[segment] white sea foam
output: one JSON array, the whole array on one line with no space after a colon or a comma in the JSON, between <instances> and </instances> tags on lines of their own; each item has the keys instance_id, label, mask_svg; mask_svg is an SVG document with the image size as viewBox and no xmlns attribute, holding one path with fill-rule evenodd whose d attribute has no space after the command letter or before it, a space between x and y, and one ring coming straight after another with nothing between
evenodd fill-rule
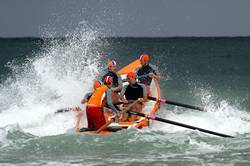
<instances>
[{"instance_id":1,"label":"white sea foam","mask_svg":"<svg viewBox=\"0 0 250 166\"><path fill-rule=\"evenodd\" d=\"M23 131L39 136L44 136L61 134L74 127L75 123L75 112L53 115L57 109L74 106L81 106L84 108L80 103L81 98L85 92L89 91L93 80L97 75L101 69L99 63L100 57L97 48L99 41L97 32L90 29L85 29L82 31L77 31L74 36L63 41L53 41L32 59L26 60L28 61L20 66L10 66L15 74L13 78L8 78L5 83L0 86L0 107L1 111L0 115L0 127L16 125L20 126ZM207 112L202 112L181 108L173 111L182 111L177 114L168 110L163 106L160 116L171 120L210 130L233 135L248 133L250 132L250 114L239 108L231 105L225 100L215 102L211 93L202 91L198 93L202 101L206 106ZM155 122L152 130L159 130L170 133L177 133L188 130L184 128L172 125ZM0 139L5 140L3 135Z\"/></svg>"},{"instance_id":2,"label":"white sea foam","mask_svg":"<svg viewBox=\"0 0 250 166\"><path fill-rule=\"evenodd\" d=\"M26 63L19 66L10 66L13 71L13 77L7 79L5 83L1 85L0 89L1 95L0 97L1 101L0 106L1 110L0 115L0 128L5 127L3 126L19 125L24 132L28 132L34 135L41 136L55 135L64 133L69 129L75 126L75 112L65 113L55 115L54 113L57 109L74 106L80 106L84 108L80 103L82 96L87 92L91 90L92 83L97 75L100 68L99 60L100 58L97 48L99 40L97 31L90 29L78 29L73 36L64 40L54 40L32 59L27 60ZM4 139L1 135L1 140L5 140Z\"/></svg>"},{"instance_id":3,"label":"white sea foam","mask_svg":"<svg viewBox=\"0 0 250 166\"><path fill-rule=\"evenodd\" d=\"M202 112L194 110L182 108L177 108L174 110L169 110L164 106L161 111L161 117L178 122L201 128L230 135L234 135L248 133L250 132L250 114L244 110L241 109L236 106L231 105L225 100L215 102L217 103L210 102L211 98L211 95L206 95L207 97L202 98L203 102L208 104L205 108L206 112ZM160 122L158 123L154 123L156 130L162 130L170 133L182 131L190 129L168 124L164 124Z\"/></svg>"}]
</instances>

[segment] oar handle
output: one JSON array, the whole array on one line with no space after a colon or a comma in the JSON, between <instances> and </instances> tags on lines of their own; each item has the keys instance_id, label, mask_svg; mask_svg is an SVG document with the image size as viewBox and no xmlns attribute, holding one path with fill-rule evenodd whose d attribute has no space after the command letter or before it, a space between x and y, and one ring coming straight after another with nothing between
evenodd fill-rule
<instances>
[{"instance_id":1,"label":"oar handle","mask_svg":"<svg viewBox=\"0 0 250 166\"><path fill-rule=\"evenodd\" d=\"M159 99L157 100L157 98L149 96L148 99L151 100L155 101L159 101L159 102L168 104L173 105L179 106L183 107L197 110L202 111L206 111L202 108L197 106L193 106L185 104L172 101L165 99Z\"/></svg>"},{"instance_id":2,"label":"oar handle","mask_svg":"<svg viewBox=\"0 0 250 166\"><path fill-rule=\"evenodd\" d=\"M130 110L133 106L139 102L138 100L134 100L126 109L126 110ZM132 101L132 100L131 99L131 101Z\"/></svg>"},{"instance_id":3,"label":"oar handle","mask_svg":"<svg viewBox=\"0 0 250 166\"><path fill-rule=\"evenodd\" d=\"M117 102L119 103L114 103L114 105L117 105L124 104L124 102ZM128 103L132 103L138 100L128 100Z\"/></svg>"}]
</instances>

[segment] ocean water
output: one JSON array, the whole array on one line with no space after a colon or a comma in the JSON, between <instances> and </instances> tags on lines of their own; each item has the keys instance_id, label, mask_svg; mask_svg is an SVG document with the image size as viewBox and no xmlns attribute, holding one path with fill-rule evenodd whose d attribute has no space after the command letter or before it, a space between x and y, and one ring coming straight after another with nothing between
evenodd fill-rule
<instances>
[{"instance_id":1,"label":"ocean water","mask_svg":"<svg viewBox=\"0 0 250 166\"><path fill-rule=\"evenodd\" d=\"M65 38L36 38L0 39L0 165L151 165L238 165L250 165L250 37L230 38L101 38L93 31L84 31L77 35ZM91 89L92 81L105 66L108 59L115 59L118 63L118 68L121 68L139 57L142 52L148 52L151 56L151 63L157 66L161 77L160 83L161 89L161 96L170 100L197 106L204 107L208 112L201 112L189 109L162 104L158 116L164 118L202 128L234 136L236 138L222 138L159 122L153 122L150 128L141 130L133 129L123 131L108 135L87 135L74 133L73 129L75 125L75 113L71 112L59 114L53 114L58 109L73 106L80 106L83 110L85 106L80 104L81 97ZM86 115L83 119L83 125L86 125Z\"/></svg>"}]
</instances>

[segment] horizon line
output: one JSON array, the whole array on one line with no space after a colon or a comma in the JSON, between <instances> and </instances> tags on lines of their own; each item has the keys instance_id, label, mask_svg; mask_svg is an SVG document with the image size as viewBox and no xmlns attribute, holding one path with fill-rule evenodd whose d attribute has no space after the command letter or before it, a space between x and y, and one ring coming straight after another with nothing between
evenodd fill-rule
<instances>
[{"instance_id":1,"label":"horizon line","mask_svg":"<svg viewBox=\"0 0 250 166\"><path fill-rule=\"evenodd\" d=\"M97 36L97 38L246 38L250 37L250 35L241 35L237 36ZM25 36L9 37L4 37L6 36L2 37L0 35L0 39L22 39L26 38L26 39L30 38L45 39L50 39L65 38L69 38L74 36L62 36L50 37L46 37L30 36Z\"/></svg>"}]
</instances>

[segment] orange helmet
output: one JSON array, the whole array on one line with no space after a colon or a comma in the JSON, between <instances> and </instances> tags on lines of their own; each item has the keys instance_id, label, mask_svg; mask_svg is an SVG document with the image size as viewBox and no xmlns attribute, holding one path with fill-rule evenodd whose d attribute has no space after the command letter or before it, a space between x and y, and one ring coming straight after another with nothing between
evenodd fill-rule
<instances>
[{"instance_id":1,"label":"orange helmet","mask_svg":"<svg viewBox=\"0 0 250 166\"><path fill-rule=\"evenodd\" d=\"M116 61L114 60L109 60L108 63L108 68L112 67L117 65Z\"/></svg>"},{"instance_id":2,"label":"orange helmet","mask_svg":"<svg viewBox=\"0 0 250 166\"><path fill-rule=\"evenodd\" d=\"M127 74L127 78L132 78L136 79L136 73L134 72L130 72Z\"/></svg>"},{"instance_id":3,"label":"orange helmet","mask_svg":"<svg viewBox=\"0 0 250 166\"><path fill-rule=\"evenodd\" d=\"M104 84L108 85L112 84L113 80L111 76L106 76L104 79Z\"/></svg>"},{"instance_id":4,"label":"orange helmet","mask_svg":"<svg viewBox=\"0 0 250 166\"><path fill-rule=\"evenodd\" d=\"M93 86L94 90L95 90L101 86L102 84L102 82L98 80L95 80L93 84Z\"/></svg>"},{"instance_id":5,"label":"orange helmet","mask_svg":"<svg viewBox=\"0 0 250 166\"><path fill-rule=\"evenodd\" d=\"M148 63L150 59L148 54L147 53L143 53L140 57L140 61L145 61L143 62Z\"/></svg>"}]
</instances>

